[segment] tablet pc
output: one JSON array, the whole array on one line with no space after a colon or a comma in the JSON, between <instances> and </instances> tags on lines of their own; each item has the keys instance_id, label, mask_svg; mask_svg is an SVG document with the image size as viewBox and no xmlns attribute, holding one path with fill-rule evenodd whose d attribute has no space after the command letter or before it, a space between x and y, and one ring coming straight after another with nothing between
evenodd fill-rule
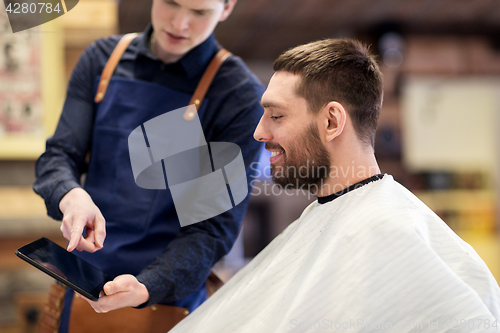
<instances>
[{"instance_id":1,"label":"tablet pc","mask_svg":"<svg viewBox=\"0 0 500 333\"><path fill-rule=\"evenodd\" d=\"M81 294L91 300L97 301L105 283L114 279L98 269L94 266L78 257L72 253L68 252L60 246L46 238L41 238L16 250L15 252L17 256Z\"/></svg>"}]
</instances>

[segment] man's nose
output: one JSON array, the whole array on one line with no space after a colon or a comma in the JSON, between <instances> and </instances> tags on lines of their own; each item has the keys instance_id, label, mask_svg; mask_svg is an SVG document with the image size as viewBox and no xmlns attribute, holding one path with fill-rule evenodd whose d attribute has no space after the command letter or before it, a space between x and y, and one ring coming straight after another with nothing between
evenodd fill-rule
<instances>
[{"instance_id":1,"label":"man's nose","mask_svg":"<svg viewBox=\"0 0 500 333\"><path fill-rule=\"evenodd\" d=\"M261 142L265 142L270 141L272 136L271 135L265 123L265 121L264 116L262 116L254 132L254 139Z\"/></svg>"},{"instance_id":2,"label":"man's nose","mask_svg":"<svg viewBox=\"0 0 500 333\"><path fill-rule=\"evenodd\" d=\"M176 31L180 32L181 31L185 30L189 25L189 13L183 10L178 10L175 14L172 20L172 25Z\"/></svg>"}]
</instances>

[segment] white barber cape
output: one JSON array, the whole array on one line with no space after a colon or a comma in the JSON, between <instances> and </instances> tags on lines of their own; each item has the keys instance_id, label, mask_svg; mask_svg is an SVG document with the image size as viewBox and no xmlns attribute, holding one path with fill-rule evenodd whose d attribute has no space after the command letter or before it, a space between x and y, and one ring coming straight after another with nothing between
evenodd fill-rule
<instances>
[{"instance_id":1,"label":"white barber cape","mask_svg":"<svg viewBox=\"0 0 500 333\"><path fill-rule=\"evenodd\" d=\"M418 199L388 175L383 178L351 191L325 204L312 203L303 213L299 219L293 223L223 287L170 332L206 333L323 332L500 332L500 290L498 284L483 261L470 245L461 240L442 220Z\"/></svg>"}]
</instances>

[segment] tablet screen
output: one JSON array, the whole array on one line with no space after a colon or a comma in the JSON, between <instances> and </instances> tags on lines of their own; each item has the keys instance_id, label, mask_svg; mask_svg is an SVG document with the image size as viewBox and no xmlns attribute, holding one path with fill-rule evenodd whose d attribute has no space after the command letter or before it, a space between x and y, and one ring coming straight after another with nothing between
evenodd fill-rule
<instances>
[{"instance_id":1,"label":"tablet screen","mask_svg":"<svg viewBox=\"0 0 500 333\"><path fill-rule=\"evenodd\" d=\"M112 280L112 278L87 262L74 255L55 243L45 238L42 238L34 242L24 246L17 250L16 253L19 257L57 279L78 292L93 300L97 300L102 289L105 283Z\"/></svg>"}]
</instances>

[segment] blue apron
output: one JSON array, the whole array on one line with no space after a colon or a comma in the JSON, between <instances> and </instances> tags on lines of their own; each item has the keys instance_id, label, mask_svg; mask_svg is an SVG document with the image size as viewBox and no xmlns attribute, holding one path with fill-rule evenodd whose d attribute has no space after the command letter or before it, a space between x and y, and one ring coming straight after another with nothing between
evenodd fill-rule
<instances>
[{"instance_id":1,"label":"blue apron","mask_svg":"<svg viewBox=\"0 0 500 333\"><path fill-rule=\"evenodd\" d=\"M135 183L128 150L128 136L136 128L154 117L188 105L191 95L149 82L112 76L104 99L97 106L92 137L92 145L88 171L84 187L105 218L107 235L102 249L94 253L81 252L75 251L74 253L111 276L126 274L137 275L165 250L168 245L181 230L171 195L169 190L149 190L138 187ZM187 308L192 311L208 298L204 284L197 292L180 300L166 304ZM60 332L66 332L69 321L69 310L72 299L72 293L67 293L63 313L61 317ZM201 120L209 100L205 99L198 113ZM97 77L95 87L99 81Z\"/></svg>"}]
</instances>

